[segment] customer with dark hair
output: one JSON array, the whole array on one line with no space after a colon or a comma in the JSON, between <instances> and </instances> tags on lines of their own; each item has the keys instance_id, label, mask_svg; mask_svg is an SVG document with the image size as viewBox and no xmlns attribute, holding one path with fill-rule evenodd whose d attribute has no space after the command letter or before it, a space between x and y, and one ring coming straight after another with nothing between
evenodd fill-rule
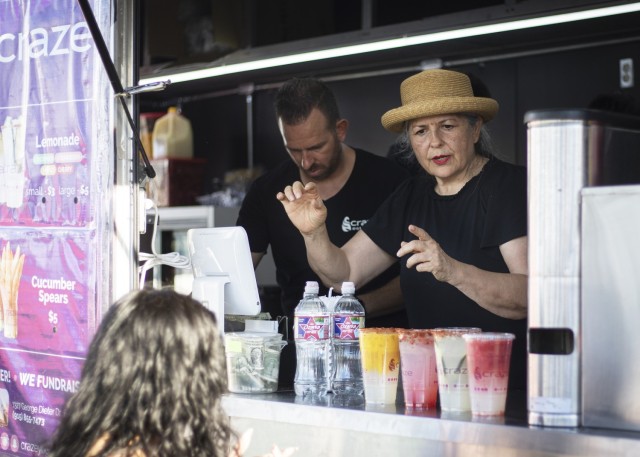
<instances>
[{"instance_id":1,"label":"customer with dark hair","mask_svg":"<svg viewBox=\"0 0 640 457\"><path fill-rule=\"evenodd\" d=\"M527 203L526 169L499 160L493 156L485 124L497 114L498 104L494 99L475 96L468 76L459 72L444 70L427 70L404 80L400 88L402 105L385 113L381 120L386 130L403 135L425 172L404 182L381 206L359 233L339 248L326 235L325 221L332 213L319 197L314 183L295 182L276 195L304 240L310 264L327 285L335 285L347 279L361 285L391 265L400 263L402 288L410 325L414 328L457 327L479 327L486 331L516 333L510 380L511 388L523 389L526 381L526 319L528 306Z\"/></svg>"},{"instance_id":2,"label":"customer with dark hair","mask_svg":"<svg viewBox=\"0 0 640 457\"><path fill-rule=\"evenodd\" d=\"M131 293L120 300L108 311L91 343L83 369L79 388L66 405L61 422L50 446L49 457L212 457L229 455L229 444L233 434L221 405L221 396L228 390L223 344L214 315L192 298L167 290L143 290Z\"/></svg>"},{"instance_id":3,"label":"customer with dark hair","mask_svg":"<svg viewBox=\"0 0 640 457\"><path fill-rule=\"evenodd\" d=\"M282 312L292 321L294 308L302 297L306 280L320 280L308 264L303 238L291 222L282 206L273 196L286 185L294 181L315 184L319 197L330 210L326 223L327 234L333 243L341 247L364 226L385 198L408 176L407 172L387 159L345 144L349 121L341 118L335 96L326 84L315 78L293 78L282 85L276 94L275 113L288 158L254 182L243 202L237 223L246 229L251 247L254 266L258 264L270 245L276 268L276 279L281 289ZM406 326L406 317L398 279L399 267L393 264L389 269L382 271L366 286L358 287L358 295L366 309L368 326ZM322 288L320 295L326 294L328 289Z\"/></svg>"}]
</instances>

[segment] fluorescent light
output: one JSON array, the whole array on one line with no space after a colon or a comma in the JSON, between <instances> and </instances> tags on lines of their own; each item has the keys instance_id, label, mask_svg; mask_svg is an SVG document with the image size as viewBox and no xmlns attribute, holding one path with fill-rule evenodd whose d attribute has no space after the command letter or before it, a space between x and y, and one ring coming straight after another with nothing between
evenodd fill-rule
<instances>
[{"instance_id":1,"label":"fluorescent light","mask_svg":"<svg viewBox=\"0 0 640 457\"><path fill-rule=\"evenodd\" d=\"M169 80L173 83L182 82L274 67L379 51L463 38L565 23L636 12L640 11L640 2L630 4L607 7L589 10L493 24L477 26L413 36L408 36L366 43L313 51L284 56L261 59L242 63L216 66L197 70L181 72L159 76L152 76L141 78L140 85Z\"/></svg>"}]
</instances>

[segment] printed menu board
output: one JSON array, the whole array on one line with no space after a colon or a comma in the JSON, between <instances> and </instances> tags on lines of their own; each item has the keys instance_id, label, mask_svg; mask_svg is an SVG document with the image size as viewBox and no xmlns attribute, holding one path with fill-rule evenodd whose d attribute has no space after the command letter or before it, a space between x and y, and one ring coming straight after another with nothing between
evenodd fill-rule
<instances>
[{"instance_id":1,"label":"printed menu board","mask_svg":"<svg viewBox=\"0 0 640 457\"><path fill-rule=\"evenodd\" d=\"M105 247L109 236L110 186L113 181L113 134L111 120L113 97L84 16L76 0L0 0L0 456L46 456L46 444L59 423L67 399L77 390L84 358L100 317L96 311L102 308L98 298L110 273L108 269L109 250ZM110 0L94 0L90 3L106 37L110 36L111 16Z\"/></svg>"},{"instance_id":2,"label":"printed menu board","mask_svg":"<svg viewBox=\"0 0 640 457\"><path fill-rule=\"evenodd\" d=\"M52 232L26 231L16 230L11 235L3 234L4 240L0 240L0 272L2 276L0 283L3 311L0 321L0 342L5 349L20 349L56 355L84 356L95 324L94 308L90 307L89 298L94 296L93 285L96 279L91 272L95 264L94 251L91 247L93 231L67 232L58 231Z\"/></svg>"},{"instance_id":3,"label":"printed menu board","mask_svg":"<svg viewBox=\"0 0 640 457\"><path fill-rule=\"evenodd\" d=\"M26 1L13 0L0 2L0 72L2 76L0 87L0 226L85 226L93 220L90 195L91 159L92 112L95 107L93 80L93 42L87 25L81 12L74 2Z\"/></svg>"}]
</instances>

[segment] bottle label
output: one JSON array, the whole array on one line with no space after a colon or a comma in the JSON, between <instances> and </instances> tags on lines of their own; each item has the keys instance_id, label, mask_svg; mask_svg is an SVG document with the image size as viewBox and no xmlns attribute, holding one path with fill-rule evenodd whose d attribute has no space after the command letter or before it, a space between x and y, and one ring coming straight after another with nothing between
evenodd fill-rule
<instances>
[{"instance_id":1,"label":"bottle label","mask_svg":"<svg viewBox=\"0 0 640 457\"><path fill-rule=\"evenodd\" d=\"M295 316L295 339L312 340L324 340L329 339L330 335L329 332L330 328L329 323L329 316L325 315L318 316Z\"/></svg>"},{"instance_id":2,"label":"bottle label","mask_svg":"<svg viewBox=\"0 0 640 457\"><path fill-rule=\"evenodd\" d=\"M360 328L364 326L364 316L344 315L339 315L334 315L333 322L334 338L342 340L356 340L359 338Z\"/></svg>"}]
</instances>

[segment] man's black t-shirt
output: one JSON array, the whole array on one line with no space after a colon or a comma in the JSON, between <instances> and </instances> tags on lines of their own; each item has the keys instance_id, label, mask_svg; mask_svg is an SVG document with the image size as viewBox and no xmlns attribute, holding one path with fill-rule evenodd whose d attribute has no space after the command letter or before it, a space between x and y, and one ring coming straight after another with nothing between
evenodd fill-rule
<instances>
[{"instance_id":1,"label":"man's black t-shirt","mask_svg":"<svg viewBox=\"0 0 640 457\"><path fill-rule=\"evenodd\" d=\"M276 199L276 194L295 181L300 181L299 170L294 162L288 159L255 181L246 196L241 207L237 224L243 226L247 232L252 252L266 252L269 245L271 245L276 271L276 281L281 288L283 312L291 319L296 305L302 297L305 281L317 280L321 286L320 295L325 295L327 290L308 264L305 245L301 235L290 221L281 202ZM368 220L382 203L408 175L406 171L387 159L356 148L356 158L353 170L348 180L338 193L324 202L328 211L326 224L330 240L339 247L345 244ZM399 265L394 266L356 292L365 293L383 285L399 273Z\"/></svg>"},{"instance_id":2,"label":"man's black t-shirt","mask_svg":"<svg viewBox=\"0 0 640 457\"><path fill-rule=\"evenodd\" d=\"M408 230L410 223L425 229L450 257L485 270L505 273L509 271L499 250L500 244L527 235L527 194L525 169L492 158L479 174L470 180L456 195L440 196L434 190L435 180L428 176L415 177L405 181L379 209L362 230L383 250L395 256L401 242L416 239ZM522 389L525 385L526 373L526 319L516 320L502 318L482 308L452 285L438 281L433 275L406 268L406 257L401 260L401 284L410 326L414 328L457 327L479 327L484 331L515 333L510 384L514 388Z\"/></svg>"}]
</instances>

